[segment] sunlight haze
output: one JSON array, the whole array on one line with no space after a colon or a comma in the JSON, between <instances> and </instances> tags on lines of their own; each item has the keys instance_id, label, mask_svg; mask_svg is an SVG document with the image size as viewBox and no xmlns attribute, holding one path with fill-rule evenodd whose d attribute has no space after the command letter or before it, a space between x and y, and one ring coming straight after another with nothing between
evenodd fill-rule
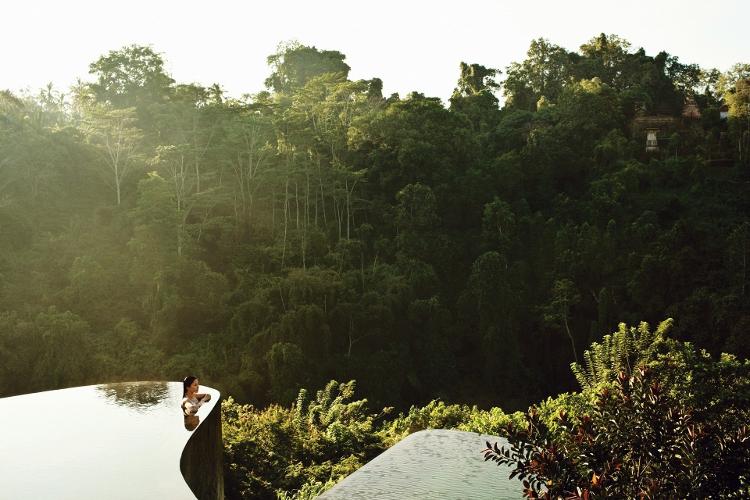
<instances>
[{"instance_id":1,"label":"sunlight haze","mask_svg":"<svg viewBox=\"0 0 750 500\"><path fill-rule=\"evenodd\" d=\"M664 49L684 62L725 70L732 64L749 59L742 37L750 17L748 3L739 1L716 1L710 7L699 1L569 2L465 2L388 1L360 3L342 1L298 2L201 2L133 1L119 4L88 1L57 2L33 0L5 6L0 42L3 48L0 88L35 91L51 80L57 88L67 88L79 78L88 79L88 65L102 55L128 44L150 45L165 57L168 69L177 82L220 83L231 97L263 90L263 81L269 73L265 60L282 41L294 40L323 49L341 51L346 55L353 79L379 77L384 81L384 94L397 92L403 95L413 90L447 99L453 90L461 61L503 69L513 61L522 61L531 39L543 37L572 51L600 32L616 34L630 41L633 50L643 46L651 56Z\"/></svg>"}]
</instances>

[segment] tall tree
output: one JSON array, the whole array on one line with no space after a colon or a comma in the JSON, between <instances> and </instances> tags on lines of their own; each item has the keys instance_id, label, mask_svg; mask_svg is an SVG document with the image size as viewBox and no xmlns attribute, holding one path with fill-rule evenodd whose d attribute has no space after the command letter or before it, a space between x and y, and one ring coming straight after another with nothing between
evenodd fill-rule
<instances>
[{"instance_id":1,"label":"tall tree","mask_svg":"<svg viewBox=\"0 0 750 500\"><path fill-rule=\"evenodd\" d=\"M571 61L567 51L543 38L540 38L532 41L527 52L527 58L521 63L512 63L506 70L507 77L503 84L507 103L516 108L520 109L535 110L537 102L543 97L548 101L555 102L566 83L570 70Z\"/></svg>"},{"instance_id":2,"label":"tall tree","mask_svg":"<svg viewBox=\"0 0 750 500\"><path fill-rule=\"evenodd\" d=\"M350 68L344 61L345 55L338 51L320 50L314 47L302 45L296 42L280 45L278 52L268 57L267 62L272 68L273 72L265 81L266 86L278 93L288 93L303 86L314 77L329 73L337 74L342 81L347 79Z\"/></svg>"},{"instance_id":3,"label":"tall tree","mask_svg":"<svg viewBox=\"0 0 750 500\"><path fill-rule=\"evenodd\" d=\"M137 127L136 109L132 108L114 108L110 105L100 104L95 104L88 109L82 121L81 128L89 143L93 145L99 153L102 164L109 174L108 178L115 192L116 204L120 206L122 199L122 190L123 182L133 167L141 158L140 153L143 137L141 129Z\"/></svg>"},{"instance_id":4,"label":"tall tree","mask_svg":"<svg viewBox=\"0 0 750 500\"><path fill-rule=\"evenodd\" d=\"M580 50L584 58L579 65L585 72L580 77L589 78L599 77L604 83L622 89L625 76L623 69L629 56L630 42L616 35L602 33L581 46Z\"/></svg>"},{"instance_id":5,"label":"tall tree","mask_svg":"<svg viewBox=\"0 0 750 500\"><path fill-rule=\"evenodd\" d=\"M450 99L450 110L463 113L471 120L477 132L487 131L496 127L499 116L498 109L498 99L494 94L501 86L495 79L501 71L491 68L487 68L478 64L467 64L461 61L460 68L460 75L458 83Z\"/></svg>"},{"instance_id":6,"label":"tall tree","mask_svg":"<svg viewBox=\"0 0 750 500\"><path fill-rule=\"evenodd\" d=\"M90 65L90 73L96 77L96 81L89 86L98 102L107 103L119 108L124 108L162 102L169 94L174 80L164 71L164 62L161 56L149 46L131 45L110 52Z\"/></svg>"}]
</instances>

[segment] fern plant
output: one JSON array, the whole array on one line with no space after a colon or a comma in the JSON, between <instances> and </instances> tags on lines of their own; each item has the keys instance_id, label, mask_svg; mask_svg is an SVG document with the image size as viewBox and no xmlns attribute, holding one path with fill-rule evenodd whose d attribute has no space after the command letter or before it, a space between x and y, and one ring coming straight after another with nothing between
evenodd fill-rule
<instances>
[{"instance_id":1,"label":"fern plant","mask_svg":"<svg viewBox=\"0 0 750 500\"><path fill-rule=\"evenodd\" d=\"M667 340L667 334L673 325L673 320L670 318L661 322L655 331L651 331L649 324L643 321L636 327L629 327L624 323L620 323L617 331L604 337L601 342L592 344L590 349L584 352L582 363L571 363L571 369L582 389L591 389L602 383L613 382L621 372L631 374L636 366L644 365L655 360Z\"/></svg>"}]
</instances>

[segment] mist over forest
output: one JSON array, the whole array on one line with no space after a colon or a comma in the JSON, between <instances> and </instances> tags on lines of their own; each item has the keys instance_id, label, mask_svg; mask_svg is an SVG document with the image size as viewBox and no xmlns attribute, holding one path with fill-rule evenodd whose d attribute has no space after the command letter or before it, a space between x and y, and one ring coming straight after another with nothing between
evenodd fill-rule
<instances>
[{"instance_id":1,"label":"mist over forest","mask_svg":"<svg viewBox=\"0 0 750 500\"><path fill-rule=\"evenodd\" d=\"M36 94L0 92L0 397L72 386L123 380L179 380L191 372L232 399L231 412L274 403L294 408L302 389L322 389L330 380L356 380L358 394L372 408L395 407L397 411L445 403L515 411L560 393L580 389L571 362L585 369L586 351L624 323L657 325L669 317L669 339L717 358L724 352L745 360L750 354L749 245L750 241L750 65L741 63L724 71L688 64L665 52L649 55L617 36L601 34L572 53L543 38L531 42L526 59L499 70L456 60L456 88L448 102L418 93L384 96L380 79L351 81L344 53L290 42L268 57L267 91L237 99L225 97L220 82L208 87L172 80L157 48L133 45L110 51L91 63L89 79L68 90L47 87ZM243 483L241 468L232 490L237 497L299 488L305 481L335 476L329 467L288 484ZM356 442L364 458L380 448Z\"/></svg>"}]
</instances>

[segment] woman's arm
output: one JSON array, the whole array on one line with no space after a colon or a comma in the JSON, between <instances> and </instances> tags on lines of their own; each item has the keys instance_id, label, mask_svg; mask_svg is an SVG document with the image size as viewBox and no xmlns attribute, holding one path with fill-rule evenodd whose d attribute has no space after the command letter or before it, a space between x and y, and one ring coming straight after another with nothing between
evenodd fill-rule
<instances>
[{"instance_id":1,"label":"woman's arm","mask_svg":"<svg viewBox=\"0 0 750 500\"><path fill-rule=\"evenodd\" d=\"M196 413L199 407L199 405L193 405L188 398L184 398L181 405L183 412L187 415L191 415Z\"/></svg>"}]
</instances>

